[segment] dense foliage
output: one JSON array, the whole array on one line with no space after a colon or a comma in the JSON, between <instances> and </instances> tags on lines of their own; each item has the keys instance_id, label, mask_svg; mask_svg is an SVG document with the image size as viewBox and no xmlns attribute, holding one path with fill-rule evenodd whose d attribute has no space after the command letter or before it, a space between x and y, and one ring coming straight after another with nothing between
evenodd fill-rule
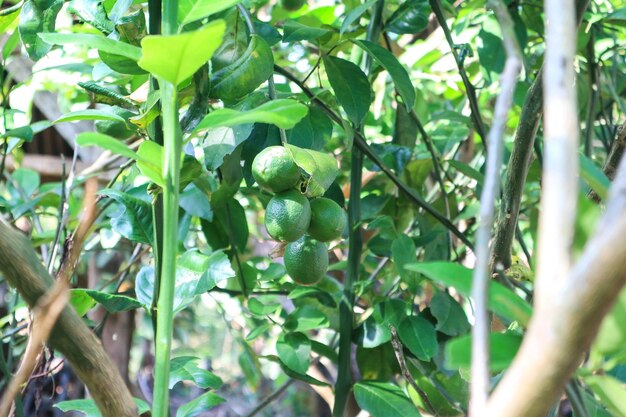
<instances>
[{"instance_id":1,"label":"dense foliage","mask_svg":"<svg viewBox=\"0 0 626 417\"><path fill-rule=\"evenodd\" d=\"M4 6L0 18L3 35L0 214L27 233L52 276L60 269L89 202L87 184L97 183L97 218L87 229L80 262L73 276L70 303L99 335L113 317L133 316L125 359L130 381L145 400L152 401L152 361L157 320L157 303L168 255L176 259L172 356L169 379L161 382L171 389L175 416L192 416L214 407L225 415L245 415L275 389L289 394L266 404L261 413L290 416L327 415L357 415L360 408L375 417L453 416L467 413L472 311L470 294L479 198L484 182L487 137L506 56L499 22L483 1L409 0L332 1L178 0L174 26L165 11L161 33L160 3L123 0L29 0ZM577 86L583 142L575 249L579 252L594 229L612 176L602 171L626 115L625 8L613 0L600 0L588 5L580 0L581 21L577 43ZM532 313L533 278L542 160L541 125L529 128L533 162L519 171L512 161L503 170L502 217L518 214L504 204L521 182L519 220L508 233L516 238L496 254L488 308L493 314L490 363L494 385L514 358ZM269 146L284 146L298 168L286 188L304 200L325 196L347 211L348 225L341 237L315 246L317 261L297 255L290 278L283 263L286 241L298 240L310 225L265 226L265 209L276 190L255 183L253 159ZM626 329L623 315L626 299L623 295L560 403L554 404L552 415L626 416ZM541 95L530 91L543 63L545 45L543 3L532 0L506 1L523 57L523 68L506 125L504 162L509 161L517 128L525 124L523 106L541 107ZM5 284L2 302L2 383L8 383L26 343L28 315L25 302ZM28 166L29 146L54 129L79 121L68 140L74 148L58 178L42 178L40 167ZM46 391L41 381L61 373L50 352L25 393ZM42 91L53 94L57 120L34 119ZM76 409L96 415L90 400L56 404L61 410ZM176 201L177 219L167 217L163 201ZM180 156L167 147L168 137L177 138ZM32 73L22 74L26 57L33 61ZM17 412L31 408L27 394ZM326 251L329 267L318 270ZM308 277L321 273L325 276L318 284Z\"/></svg>"}]
</instances>

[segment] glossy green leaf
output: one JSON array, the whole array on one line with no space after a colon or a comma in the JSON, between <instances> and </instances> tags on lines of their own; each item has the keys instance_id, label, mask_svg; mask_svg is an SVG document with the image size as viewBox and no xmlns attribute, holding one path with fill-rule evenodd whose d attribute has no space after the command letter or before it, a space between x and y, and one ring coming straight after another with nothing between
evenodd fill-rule
<instances>
[{"instance_id":1,"label":"glossy green leaf","mask_svg":"<svg viewBox=\"0 0 626 417\"><path fill-rule=\"evenodd\" d=\"M404 282L410 282L416 279L418 274L414 271L408 270L404 266L414 263L417 259L417 250L415 244L411 238L406 235L402 234L393 240L391 247L392 257L395 267L399 275Z\"/></svg>"},{"instance_id":2,"label":"glossy green leaf","mask_svg":"<svg viewBox=\"0 0 626 417\"><path fill-rule=\"evenodd\" d=\"M311 341L302 333L288 333L281 337L280 337L276 344L277 353L282 363L295 372L301 374L306 374L306 373L310 365Z\"/></svg>"},{"instance_id":3,"label":"glossy green leaf","mask_svg":"<svg viewBox=\"0 0 626 417\"><path fill-rule=\"evenodd\" d=\"M176 85L190 77L203 65L210 59L213 53L221 43L225 28L224 20L215 20L198 30L170 36L148 36L142 39L141 43L143 55L137 64L142 68Z\"/></svg>"},{"instance_id":4,"label":"glossy green leaf","mask_svg":"<svg viewBox=\"0 0 626 417\"><path fill-rule=\"evenodd\" d=\"M83 132L76 136L76 143L79 145L84 147L89 146L96 146L108 150L114 154L122 156L134 160L138 160L139 155L131 149L124 143L110 136L95 132Z\"/></svg>"},{"instance_id":5,"label":"glossy green leaf","mask_svg":"<svg viewBox=\"0 0 626 417\"><path fill-rule=\"evenodd\" d=\"M197 415L205 412L226 401L225 399L211 392L207 392L187 403L179 407L176 413L176 417L193 417Z\"/></svg>"},{"instance_id":6,"label":"glossy green leaf","mask_svg":"<svg viewBox=\"0 0 626 417\"><path fill-rule=\"evenodd\" d=\"M70 294L69 304L74 308L77 314L81 317L91 310L97 304L95 300L87 294L85 290L77 288L73 288L69 290Z\"/></svg>"},{"instance_id":7,"label":"glossy green leaf","mask_svg":"<svg viewBox=\"0 0 626 417\"><path fill-rule=\"evenodd\" d=\"M423 318L418 316L408 316L402 320L398 329L398 334L403 344L419 359L425 361L429 360L437 353L438 347L435 328L432 324Z\"/></svg>"},{"instance_id":8,"label":"glossy green leaf","mask_svg":"<svg viewBox=\"0 0 626 417\"><path fill-rule=\"evenodd\" d=\"M102 415L98 409L93 399L81 399L77 400L71 400L58 402L53 406L64 412L77 411L83 414L87 417L101 417ZM144 401L134 397L134 401L138 408L139 415L150 411L150 406Z\"/></svg>"},{"instance_id":9,"label":"glossy green leaf","mask_svg":"<svg viewBox=\"0 0 626 417\"><path fill-rule=\"evenodd\" d=\"M594 164L594 162L584 155L580 153L579 157L580 167L580 172L583 179L598 196L604 200L608 197L610 185L610 181L601 169Z\"/></svg>"},{"instance_id":10,"label":"glossy green leaf","mask_svg":"<svg viewBox=\"0 0 626 417\"><path fill-rule=\"evenodd\" d=\"M152 141L144 141L139 147L137 153L138 157L137 166L141 173L155 183L163 188L165 187L165 182L162 176L163 156L163 147Z\"/></svg>"},{"instance_id":11,"label":"glossy green leaf","mask_svg":"<svg viewBox=\"0 0 626 417\"><path fill-rule=\"evenodd\" d=\"M327 34L330 31L326 29L322 29L318 27L308 26L293 20L287 20L284 25L283 42L293 42L305 40L310 41L314 40L318 38Z\"/></svg>"},{"instance_id":12,"label":"glossy green leaf","mask_svg":"<svg viewBox=\"0 0 626 417\"><path fill-rule=\"evenodd\" d=\"M123 212L117 217L111 219L111 224L116 232L131 241L152 245L153 233L152 209L150 204L131 195L114 189L105 189L99 192L102 195L113 199L124 207Z\"/></svg>"},{"instance_id":13,"label":"glossy green leaf","mask_svg":"<svg viewBox=\"0 0 626 417\"><path fill-rule=\"evenodd\" d=\"M323 60L328 79L335 94L337 99L354 125L359 125L363 120L369 109L372 99L372 91L367 77L359 67L352 62L339 58L331 56L324 56Z\"/></svg>"},{"instance_id":14,"label":"glossy green leaf","mask_svg":"<svg viewBox=\"0 0 626 417\"><path fill-rule=\"evenodd\" d=\"M387 31L399 34L416 34L424 30L428 25L428 21L431 11L428 0L407 0L409 1L402 2L396 10L387 20L385 24L385 28Z\"/></svg>"},{"instance_id":15,"label":"glossy green leaf","mask_svg":"<svg viewBox=\"0 0 626 417\"><path fill-rule=\"evenodd\" d=\"M138 61L141 57L141 48L119 41L114 40L100 35L84 34L52 33L40 33L39 37L45 42L52 45L80 45L96 49L108 53L125 57L134 61Z\"/></svg>"},{"instance_id":16,"label":"glossy green leaf","mask_svg":"<svg viewBox=\"0 0 626 417\"><path fill-rule=\"evenodd\" d=\"M208 221L212 221L213 217L213 212L210 203L209 195L200 189L194 184L189 184L180 195L179 205L189 214Z\"/></svg>"},{"instance_id":17,"label":"glossy green leaf","mask_svg":"<svg viewBox=\"0 0 626 417\"><path fill-rule=\"evenodd\" d=\"M277 99L265 103L253 109L245 111L240 111L225 108L216 110L208 114L198 125L195 130L200 130L219 127L230 127L243 124L262 123L273 124L284 129L292 129L308 112L307 106L291 99Z\"/></svg>"},{"instance_id":18,"label":"glossy green leaf","mask_svg":"<svg viewBox=\"0 0 626 417\"><path fill-rule=\"evenodd\" d=\"M491 333L489 337L490 349L489 367L492 372L498 372L508 368L515 356L522 342L522 336L510 333ZM445 347L446 366L451 369L470 369L471 365L471 347L472 335L466 335L450 340Z\"/></svg>"},{"instance_id":19,"label":"glossy green leaf","mask_svg":"<svg viewBox=\"0 0 626 417\"><path fill-rule=\"evenodd\" d=\"M623 382L607 375L592 375L584 378L585 383L590 387L594 394L598 396L602 402L613 415L622 417L626 416L626 388Z\"/></svg>"},{"instance_id":20,"label":"glossy green leaf","mask_svg":"<svg viewBox=\"0 0 626 417\"><path fill-rule=\"evenodd\" d=\"M54 124L62 123L67 122L72 122L84 120L110 120L122 122L125 122L124 118L116 114L109 112L101 110L93 109L89 109L85 110L82 110L70 112L65 114L53 121Z\"/></svg>"},{"instance_id":21,"label":"glossy green leaf","mask_svg":"<svg viewBox=\"0 0 626 417\"><path fill-rule=\"evenodd\" d=\"M107 35L115 30L115 24L108 17L102 0L71 0L68 5L68 11L78 16L82 20Z\"/></svg>"},{"instance_id":22,"label":"glossy green leaf","mask_svg":"<svg viewBox=\"0 0 626 417\"><path fill-rule=\"evenodd\" d=\"M171 359L170 364L169 388L172 389L178 382L185 381L191 381L198 387L204 389L218 389L223 383L221 379L216 375L200 366L201 361L199 358L191 356L179 356Z\"/></svg>"},{"instance_id":23,"label":"glossy green leaf","mask_svg":"<svg viewBox=\"0 0 626 417\"><path fill-rule=\"evenodd\" d=\"M467 297L471 294L472 276L472 270L455 263L443 262L433 262L429 263L418 263L411 265L407 265L406 268L419 272L428 278L449 287L453 287L461 294ZM527 325L532 314L532 308L528 303L512 291L501 284L492 280L489 285L489 293L488 306L489 310L510 321L516 321L523 326Z\"/></svg>"},{"instance_id":24,"label":"glossy green leaf","mask_svg":"<svg viewBox=\"0 0 626 417\"><path fill-rule=\"evenodd\" d=\"M363 49L380 65L388 72L395 85L396 89L402 98L405 106L408 111L412 109L414 105L416 97L415 88L406 70L391 52L375 43L365 40L358 40L354 43Z\"/></svg>"},{"instance_id":25,"label":"glossy green leaf","mask_svg":"<svg viewBox=\"0 0 626 417\"><path fill-rule=\"evenodd\" d=\"M112 313L134 310L143 306L143 304L136 299L123 295L115 294L111 294L99 291L91 290L84 290L86 294L100 304L104 306L106 310Z\"/></svg>"},{"instance_id":26,"label":"glossy green leaf","mask_svg":"<svg viewBox=\"0 0 626 417\"><path fill-rule=\"evenodd\" d=\"M54 31L55 27L56 18L63 5L63 0L28 0L23 4L20 14L20 20L18 28L22 42L30 58L34 61L41 59L50 49L50 45L38 36L43 32L49 32Z\"/></svg>"},{"instance_id":27,"label":"glossy green leaf","mask_svg":"<svg viewBox=\"0 0 626 417\"><path fill-rule=\"evenodd\" d=\"M330 154L301 148L287 144L286 146L290 151L297 165L309 176L304 187L305 193L308 197L315 197L323 195L337 177L338 173L338 166L336 158Z\"/></svg>"},{"instance_id":28,"label":"glossy green leaf","mask_svg":"<svg viewBox=\"0 0 626 417\"><path fill-rule=\"evenodd\" d=\"M184 25L199 20L234 6L242 0L225 0L221 1L211 0L179 0L178 3L178 15L177 15L179 24Z\"/></svg>"},{"instance_id":29,"label":"glossy green leaf","mask_svg":"<svg viewBox=\"0 0 626 417\"><path fill-rule=\"evenodd\" d=\"M350 11L346 16L342 23L340 31L340 35L347 31L347 30L353 23L358 21L363 14L375 4L378 0L369 0L364 3L359 5Z\"/></svg>"},{"instance_id":30,"label":"glossy green leaf","mask_svg":"<svg viewBox=\"0 0 626 417\"><path fill-rule=\"evenodd\" d=\"M354 392L355 398L359 406L373 417L420 417L421 415L416 407L399 387L393 384L385 382L369 381L360 381L354 385Z\"/></svg>"},{"instance_id":31,"label":"glossy green leaf","mask_svg":"<svg viewBox=\"0 0 626 417\"><path fill-rule=\"evenodd\" d=\"M446 292L440 291L433 296L430 305L430 310L432 314L437 320L436 330L441 332L450 336L457 336L465 334L470 331L470 325L463 309L459 303Z\"/></svg>"}]
</instances>

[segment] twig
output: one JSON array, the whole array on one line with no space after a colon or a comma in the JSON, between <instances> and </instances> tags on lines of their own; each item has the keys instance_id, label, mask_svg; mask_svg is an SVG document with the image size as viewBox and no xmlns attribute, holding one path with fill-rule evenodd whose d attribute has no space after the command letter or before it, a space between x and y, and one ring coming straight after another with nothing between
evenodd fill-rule
<instances>
[{"instance_id":1,"label":"twig","mask_svg":"<svg viewBox=\"0 0 626 417\"><path fill-rule=\"evenodd\" d=\"M428 372L426 370L419 360L409 357L409 361L418 371L424 375L435 388L448 402L465 415L467 414L467 410L460 401L454 398L442 384Z\"/></svg>"},{"instance_id":2,"label":"twig","mask_svg":"<svg viewBox=\"0 0 626 417\"><path fill-rule=\"evenodd\" d=\"M490 385L489 362L489 337L490 321L487 309L488 287L490 276L489 266L490 250L489 245L495 213L495 203L500 191L500 170L502 165L504 142L503 138L509 111L512 105L517 77L521 67L521 55L514 30L514 24L502 0L489 0L490 7L494 9L502 29L504 44L507 56L501 79L501 91L496 100L493 123L488 135L488 143L491 150L487 156L485 181L480 200L479 224L476 234L476 263L473 274L472 295L475 305L475 324L472 330L472 342L470 416L481 416L486 406Z\"/></svg>"},{"instance_id":3,"label":"twig","mask_svg":"<svg viewBox=\"0 0 626 417\"><path fill-rule=\"evenodd\" d=\"M275 391L270 394L244 417L252 417L256 415L261 411L268 405L276 399L288 388L296 381L294 379L290 379L282 385Z\"/></svg>"},{"instance_id":4,"label":"twig","mask_svg":"<svg viewBox=\"0 0 626 417\"><path fill-rule=\"evenodd\" d=\"M439 24L444 32L446 38L459 71L462 80L465 87L471 111L471 118L477 132L481 138L486 153L488 149L487 136L487 132L482 118L480 112L475 89L466 73L462 62L456 50L456 45L453 40L444 15L440 0L428 0L431 6Z\"/></svg>"},{"instance_id":5,"label":"twig","mask_svg":"<svg viewBox=\"0 0 626 417\"><path fill-rule=\"evenodd\" d=\"M391 333L391 341L394 352L402 373L404 377L411 386L418 394L426 407L431 414L435 416L439 415L430 401L426 392L419 387L410 372L406 364L402 345L398 337L397 331L391 323L389 326Z\"/></svg>"},{"instance_id":6,"label":"twig","mask_svg":"<svg viewBox=\"0 0 626 417\"><path fill-rule=\"evenodd\" d=\"M535 283L536 301L540 303L551 302L569 272L571 261L571 248L574 232L578 190L578 153L579 133L577 99L575 84L574 58L576 51L576 11L573 3L567 0L547 0L545 4L546 34L547 41L544 74L544 162L538 238L537 274Z\"/></svg>"},{"instance_id":7,"label":"twig","mask_svg":"<svg viewBox=\"0 0 626 417\"><path fill-rule=\"evenodd\" d=\"M367 143L362 133L356 130L354 132L354 145L378 167L400 190L407 194L410 200L435 218L439 222L461 240L468 248L472 249L473 245L471 241L442 214L431 206L410 187L405 184L393 171L386 166L382 160L371 148ZM285 69L275 65L275 71L284 76L295 84L321 109L328 115L330 119L338 125L343 126L341 118L312 92L308 87L300 82L295 76Z\"/></svg>"}]
</instances>

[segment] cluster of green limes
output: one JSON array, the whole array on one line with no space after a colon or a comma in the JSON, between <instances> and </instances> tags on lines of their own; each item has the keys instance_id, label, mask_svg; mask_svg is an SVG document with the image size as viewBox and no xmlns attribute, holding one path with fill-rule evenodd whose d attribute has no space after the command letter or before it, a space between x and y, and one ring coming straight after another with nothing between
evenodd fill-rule
<instances>
[{"instance_id":1,"label":"cluster of green limes","mask_svg":"<svg viewBox=\"0 0 626 417\"><path fill-rule=\"evenodd\" d=\"M347 224L346 212L335 202L327 198L320 197L310 200L298 190L302 179L302 173L289 150L281 146L267 147L255 157L252 166L252 175L260 187L274 194L266 207L265 224L268 234L277 241L288 242L284 254L284 261L287 272L295 282L305 285L313 285L323 278L328 267L328 252L325 242L340 238Z\"/></svg>"}]
</instances>

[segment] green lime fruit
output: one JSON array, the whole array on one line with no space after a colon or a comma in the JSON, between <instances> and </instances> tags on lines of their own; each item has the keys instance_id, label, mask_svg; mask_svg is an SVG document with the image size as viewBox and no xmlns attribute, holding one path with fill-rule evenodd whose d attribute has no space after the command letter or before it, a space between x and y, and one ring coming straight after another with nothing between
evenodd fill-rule
<instances>
[{"instance_id":1,"label":"green lime fruit","mask_svg":"<svg viewBox=\"0 0 626 417\"><path fill-rule=\"evenodd\" d=\"M252 174L257 183L263 188L275 193L282 192L294 187L301 178L301 172L289 150L281 146L271 146L266 148L257 155L253 161L252 166Z\"/></svg>"},{"instance_id":2,"label":"green lime fruit","mask_svg":"<svg viewBox=\"0 0 626 417\"><path fill-rule=\"evenodd\" d=\"M276 194L269 202L266 208L265 217L265 225L268 233L273 239L281 241L293 242L303 236L309 227L311 215L310 203L306 197L296 190L289 190L282 193Z\"/></svg>"},{"instance_id":3,"label":"green lime fruit","mask_svg":"<svg viewBox=\"0 0 626 417\"><path fill-rule=\"evenodd\" d=\"M286 10L291 11L296 11L300 9L306 2L306 0L281 0L280 2L282 7Z\"/></svg>"},{"instance_id":4,"label":"green lime fruit","mask_svg":"<svg viewBox=\"0 0 626 417\"><path fill-rule=\"evenodd\" d=\"M345 211L334 200L322 197L314 199L310 202L311 208L311 222L308 230L308 234L315 239L323 242L327 242L341 237L347 225L347 217Z\"/></svg>"},{"instance_id":5,"label":"green lime fruit","mask_svg":"<svg viewBox=\"0 0 626 417\"><path fill-rule=\"evenodd\" d=\"M303 285L313 285L320 281L325 275L328 268L329 260L327 248L325 244L314 239L306 235L296 241L287 244L284 254L284 264L287 272L292 279L297 283Z\"/></svg>"}]
</instances>

